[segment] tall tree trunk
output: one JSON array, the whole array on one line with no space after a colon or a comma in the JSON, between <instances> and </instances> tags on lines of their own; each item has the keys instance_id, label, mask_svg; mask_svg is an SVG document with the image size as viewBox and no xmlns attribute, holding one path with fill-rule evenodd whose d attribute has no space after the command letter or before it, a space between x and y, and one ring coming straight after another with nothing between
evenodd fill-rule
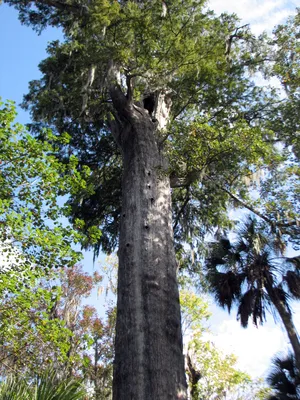
<instances>
[{"instance_id":1,"label":"tall tree trunk","mask_svg":"<svg viewBox=\"0 0 300 400\"><path fill-rule=\"evenodd\" d=\"M292 319L292 315L287 309L285 305L277 295L272 289L266 287L266 288L271 299L280 316L280 317L285 328L292 347L293 349L298 369L300 370L300 344L298 334Z\"/></svg>"},{"instance_id":2,"label":"tall tree trunk","mask_svg":"<svg viewBox=\"0 0 300 400\"><path fill-rule=\"evenodd\" d=\"M155 126L147 111L131 104L123 98L115 98L114 104L122 121L122 130L118 136L118 142L122 150L123 159L122 206L119 247L119 264L117 312L113 396L113 400L149 400L186 399L186 385L182 347L181 321L178 289L176 275L176 264L173 240L171 205L171 194L169 178L164 167L164 163L155 139Z\"/></svg>"}]
</instances>

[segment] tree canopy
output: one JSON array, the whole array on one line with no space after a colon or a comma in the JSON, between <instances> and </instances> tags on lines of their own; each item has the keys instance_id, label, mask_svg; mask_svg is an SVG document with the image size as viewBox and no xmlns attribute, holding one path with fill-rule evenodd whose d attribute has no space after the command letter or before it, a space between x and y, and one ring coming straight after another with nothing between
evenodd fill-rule
<instances>
[{"instance_id":1,"label":"tree canopy","mask_svg":"<svg viewBox=\"0 0 300 400\"><path fill-rule=\"evenodd\" d=\"M169 98L171 117L169 124L158 131L158 140L169 161L169 172L173 189L173 212L176 243L202 237L214 227L231 228L232 224L228 219L227 210L229 205L256 210L272 225L295 230L297 212L296 199L289 199L280 189L298 175L298 168L278 169L289 155L278 151L274 145L279 139L287 144L296 142L297 116L288 112L290 123L284 116L284 109L297 109L297 70L299 63L296 41L299 27L298 16L276 30L274 38L268 41L264 35L256 39L247 25L240 26L237 16L224 14L218 17L198 1L169 1L164 16L161 1L143 2L126 1L122 2L95 1L87 3L48 1L6 2L13 5L20 11L20 20L40 31L48 24L63 27L65 42L52 42L48 48L49 57L40 64L43 79L30 82L30 90L24 101L24 106L31 111L33 122L30 129L42 136L41 128L51 126L57 137L69 132L70 140L60 146L60 155L63 160L76 153L79 169L86 165L91 169L88 188L93 187L93 192L82 190L80 195L72 195L70 201L73 217L84 221L81 227L84 231L95 223L101 227L103 233L97 245L109 252L116 247L120 213L122 156L112 134L119 122L113 105L108 82L112 73L112 63L118 72L115 77L124 93L138 105L152 93L162 93ZM257 71L279 77L285 86L284 75L290 67L289 96L283 101L273 88L254 85L253 74ZM263 170L269 179L261 189L263 204L258 204L249 196L255 181L251 177ZM273 192L284 208L265 196L266 191ZM282 51L288 47L294 61L288 62ZM245 187L246 178L250 187ZM295 187L294 196L299 192Z\"/></svg>"}]
</instances>

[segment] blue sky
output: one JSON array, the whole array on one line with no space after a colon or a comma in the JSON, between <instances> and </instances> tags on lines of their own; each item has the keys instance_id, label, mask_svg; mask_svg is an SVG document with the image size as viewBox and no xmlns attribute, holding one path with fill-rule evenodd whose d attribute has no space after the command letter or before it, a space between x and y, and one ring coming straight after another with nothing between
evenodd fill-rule
<instances>
[{"instance_id":1,"label":"blue sky","mask_svg":"<svg viewBox=\"0 0 300 400\"><path fill-rule=\"evenodd\" d=\"M3 100L10 99L20 104L24 95L28 90L28 84L30 80L39 79L40 75L38 68L39 62L46 57L46 48L49 41L63 38L59 30L48 28L39 37L31 28L20 25L16 11L6 5L0 5L0 48L1 52L0 67L0 95ZM218 346L228 352L234 352L240 358L239 367L257 376L261 376L268 366L271 357L278 351L286 348L286 340L285 335L280 325L275 326L270 315L269 320L270 322L260 329L251 326L246 330L240 328L234 314L230 317L216 306L212 306L213 316L210 323L214 336L210 338ZM297 5L295 1L277 0L266 0L262 1L254 0L212 0L209 7L215 9L217 13L225 11L236 12L242 19L243 24L250 22L255 33L260 33L264 30L271 31L274 25L280 23L290 15ZM25 124L31 120L28 113L19 108L18 122ZM93 271L92 254L87 252L83 264L85 269ZM298 305L294 316L295 322L300 329L300 308ZM100 301L94 295L92 300L100 305ZM253 355L255 351L255 361Z\"/></svg>"},{"instance_id":2,"label":"blue sky","mask_svg":"<svg viewBox=\"0 0 300 400\"><path fill-rule=\"evenodd\" d=\"M19 105L22 101L23 95L28 92L28 85L29 81L40 77L38 66L39 62L46 57L46 52L47 42L62 38L62 34L58 29L48 28L39 36L30 28L20 24L16 10L4 4L0 6L0 47L1 51L0 70L0 95L3 100L13 100ZM18 107L18 121L23 124L29 121L29 115L22 109Z\"/></svg>"}]
</instances>

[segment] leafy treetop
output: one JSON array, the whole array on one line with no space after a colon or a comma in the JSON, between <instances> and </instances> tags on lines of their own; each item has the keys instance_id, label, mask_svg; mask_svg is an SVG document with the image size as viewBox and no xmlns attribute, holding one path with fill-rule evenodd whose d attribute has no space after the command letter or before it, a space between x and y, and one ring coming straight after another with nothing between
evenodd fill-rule
<instances>
[{"instance_id":1,"label":"leafy treetop","mask_svg":"<svg viewBox=\"0 0 300 400\"><path fill-rule=\"evenodd\" d=\"M115 129L121 126L118 106L112 100L110 88L112 84L120 90L138 107L149 93L167 98L171 110L170 117L163 129L157 129L157 141L169 162L169 173L173 190L174 232L178 250L182 241L193 242L218 225L222 230L233 226L226 213L230 203L264 215L271 208L257 203L250 196L253 180L249 188L245 187L245 179L262 170L275 172L288 157L273 146L277 140L290 141L295 133L295 117L288 125L281 117L281 107L289 107L290 101L281 101L274 88L264 88L254 85L253 77L256 71L265 71L276 62L271 74L282 75L282 50L289 40L287 35L280 35L280 27L277 33L277 43L269 43L265 35L255 39L247 25L241 26L236 15L223 14L218 17L205 7L205 2L190 0L185 1L173 0L163 3L159 1L118 1L98 0L77 2L52 0L36 1L4 0L18 9L21 21L39 30L48 24L61 27L65 36L64 43L52 42L48 48L48 58L40 63L42 78L31 82L29 93L24 100L24 106L31 111L34 122L31 126L32 131L43 137L42 129L50 125L58 138L68 132L70 136L69 143L59 143L60 159L67 160L76 153L79 171L87 165L91 171L88 178L88 190L84 188L70 199L73 220L82 220L79 231L86 232L95 224L101 228L103 234L98 242L85 242L87 247L92 245L97 252L101 248L110 253L117 244L120 210L122 161L120 151L112 136ZM272 227L288 223L295 228L295 214L292 204L288 215L282 214L278 220L274 203L265 219ZM298 19L294 19L286 29L296 29ZM297 87L289 82L291 93ZM271 125L270 120L276 121L276 129Z\"/></svg>"}]
</instances>

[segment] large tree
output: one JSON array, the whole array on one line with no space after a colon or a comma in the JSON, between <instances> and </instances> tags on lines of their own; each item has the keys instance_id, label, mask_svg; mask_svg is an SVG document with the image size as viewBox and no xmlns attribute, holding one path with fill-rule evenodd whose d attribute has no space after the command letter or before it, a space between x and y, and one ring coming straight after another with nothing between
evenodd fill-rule
<instances>
[{"instance_id":1,"label":"large tree","mask_svg":"<svg viewBox=\"0 0 300 400\"><path fill-rule=\"evenodd\" d=\"M89 190L93 186L93 194L83 189L80 196L71 195L70 201L76 226L84 231L96 223L103 231L97 247L109 252L118 244L119 265L114 384L114 399L185 399L186 393L179 301L176 274L177 265L174 246L174 233L178 252L182 243L204 235L213 226L231 226L225 211L232 191L242 198L245 194L241 177L268 164L276 152L272 146L274 136L272 130L257 126L258 122L268 111L275 94L254 86L250 76L268 55L246 26L240 26L236 16L223 15L219 18L205 8L203 1L147 1L5 0L18 9L21 21L39 31L49 24L64 29L65 43L53 42L48 47L49 57L40 64L43 79L31 82L24 104L31 111L34 122L31 128L43 138L42 128L50 125L59 137L66 131L72 136L69 144L61 146L59 156L65 160L74 152L79 159L79 168L87 164L91 169Z\"/></svg>"}]
</instances>

